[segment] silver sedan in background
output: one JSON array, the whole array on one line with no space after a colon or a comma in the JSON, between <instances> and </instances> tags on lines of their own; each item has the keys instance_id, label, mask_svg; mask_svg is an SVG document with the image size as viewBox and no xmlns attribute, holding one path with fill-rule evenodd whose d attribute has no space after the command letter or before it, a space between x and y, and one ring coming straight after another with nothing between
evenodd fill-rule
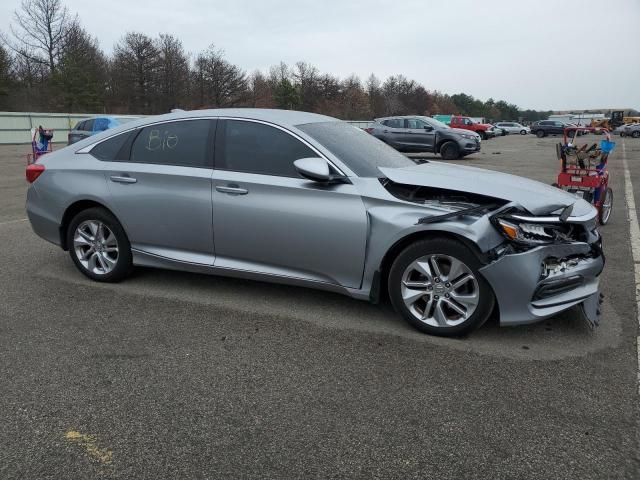
<instances>
[{"instance_id":1,"label":"silver sedan in background","mask_svg":"<svg viewBox=\"0 0 640 480\"><path fill-rule=\"evenodd\" d=\"M531 129L516 122L499 122L494 124L495 126L507 132L507 134L518 134L525 135L530 133Z\"/></svg>"},{"instance_id":2,"label":"silver sedan in background","mask_svg":"<svg viewBox=\"0 0 640 480\"><path fill-rule=\"evenodd\" d=\"M123 280L135 265L250 278L324 289L375 302L387 293L396 310L418 330L437 335L461 335L481 325L495 310L504 326L534 322L579 304L587 317L595 322L598 302L598 277L604 265L594 208L587 202L558 189L522 178L485 170L433 162L418 165L364 131L330 117L300 112L252 109L232 109L172 113L131 122L46 155L27 167L27 213L35 233L63 248L81 272L95 281L112 282Z\"/></svg>"}]
</instances>

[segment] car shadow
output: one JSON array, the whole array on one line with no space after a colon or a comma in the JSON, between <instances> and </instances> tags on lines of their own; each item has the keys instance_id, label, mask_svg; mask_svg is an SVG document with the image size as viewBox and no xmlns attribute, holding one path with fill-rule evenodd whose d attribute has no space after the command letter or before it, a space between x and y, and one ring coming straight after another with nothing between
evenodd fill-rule
<instances>
[{"instance_id":1,"label":"car shadow","mask_svg":"<svg viewBox=\"0 0 640 480\"><path fill-rule=\"evenodd\" d=\"M239 317L254 321L256 315L273 316L290 321L308 322L318 327L361 334L390 335L417 342L502 357L546 360L585 355L590 352L613 346L619 341L620 320L606 303L602 306L603 314L609 317L598 330L591 330L576 310L570 310L549 320L531 325L501 328L495 314L481 328L465 337L447 338L425 335L408 325L393 309L387 299L376 305L335 293L293 286L211 275L137 267L130 278L116 285L92 282L78 272L66 255L55 255L39 270L38 275L91 288L104 288L123 293L180 302L185 302L239 312Z\"/></svg>"}]
</instances>

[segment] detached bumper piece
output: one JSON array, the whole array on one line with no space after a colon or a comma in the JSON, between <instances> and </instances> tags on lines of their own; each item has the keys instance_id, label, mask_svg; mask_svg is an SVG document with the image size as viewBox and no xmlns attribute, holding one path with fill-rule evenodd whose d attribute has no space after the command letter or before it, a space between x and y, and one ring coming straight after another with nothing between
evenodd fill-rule
<instances>
[{"instance_id":1,"label":"detached bumper piece","mask_svg":"<svg viewBox=\"0 0 640 480\"><path fill-rule=\"evenodd\" d=\"M595 326L598 321L599 277L604 265L604 259L599 250L586 243L574 243L543 246L523 252L504 255L480 270L494 290L500 311L500 324L505 325L517 325L537 322L571 307L582 304L581 308L590 323Z\"/></svg>"}]
</instances>

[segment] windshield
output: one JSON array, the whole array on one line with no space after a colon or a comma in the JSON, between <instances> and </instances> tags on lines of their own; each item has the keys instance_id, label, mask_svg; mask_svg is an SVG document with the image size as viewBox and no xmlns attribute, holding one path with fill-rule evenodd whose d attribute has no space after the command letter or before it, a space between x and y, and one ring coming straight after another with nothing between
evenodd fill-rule
<instances>
[{"instance_id":1,"label":"windshield","mask_svg":"<svg viewBox=\"0 0 640 480\"><path fill-rule=\"evenodd\" d=\"M321 144L348 166L355 174L361 177L380 177L379 167L386 167L397 168L415 166L414 162L374 137L360 129L345 122L320 122L299 125L295 127L307 134Z\"/></svg>"},{"instance_id":2,"label":"windshield","mask_svg":"<svg viewBox=\"0 0 640 480\"><path fill-rule=\"evenodd\" d=\"M450 129L451 127L440 121L431 117L427 117L421 116L422 117L418 117L430 125L437 129Z\"/></svg>"}]
</instances>

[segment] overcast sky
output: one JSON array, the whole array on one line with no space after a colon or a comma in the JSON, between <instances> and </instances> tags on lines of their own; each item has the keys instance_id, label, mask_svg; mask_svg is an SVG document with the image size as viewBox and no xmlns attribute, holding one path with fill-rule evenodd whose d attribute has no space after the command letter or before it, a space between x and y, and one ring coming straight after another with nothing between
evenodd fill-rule
<instances>
[{"instance_id":1,"label":"overcast sky","mask_svg":"<svg viewBox=\"0 0 640 480\"><path fill-rule=\"evenodd\" d=\"M91 0L65 0L69 9L79 15L81 22L108 53L126 31L139 31L155 37L158 33L171 33L181 38L187 51L198 52L212 43L226 52L227 59L248 71L263 70L282 61L291 64L303 59L321 70L344 77L354 73L364 79L372 72L381 78L400 73L423 84L426 88L451 94L465 92L483 100L488 98L503 99L527 109L640 108L640 0L442 0L436 1L414 0L226 0L156 0L152 1L118 0L99 2ZM8 31L13 12L19 5L19 0L1 0L0 5L0 30Z\"/></svg>"}]
</instances>

